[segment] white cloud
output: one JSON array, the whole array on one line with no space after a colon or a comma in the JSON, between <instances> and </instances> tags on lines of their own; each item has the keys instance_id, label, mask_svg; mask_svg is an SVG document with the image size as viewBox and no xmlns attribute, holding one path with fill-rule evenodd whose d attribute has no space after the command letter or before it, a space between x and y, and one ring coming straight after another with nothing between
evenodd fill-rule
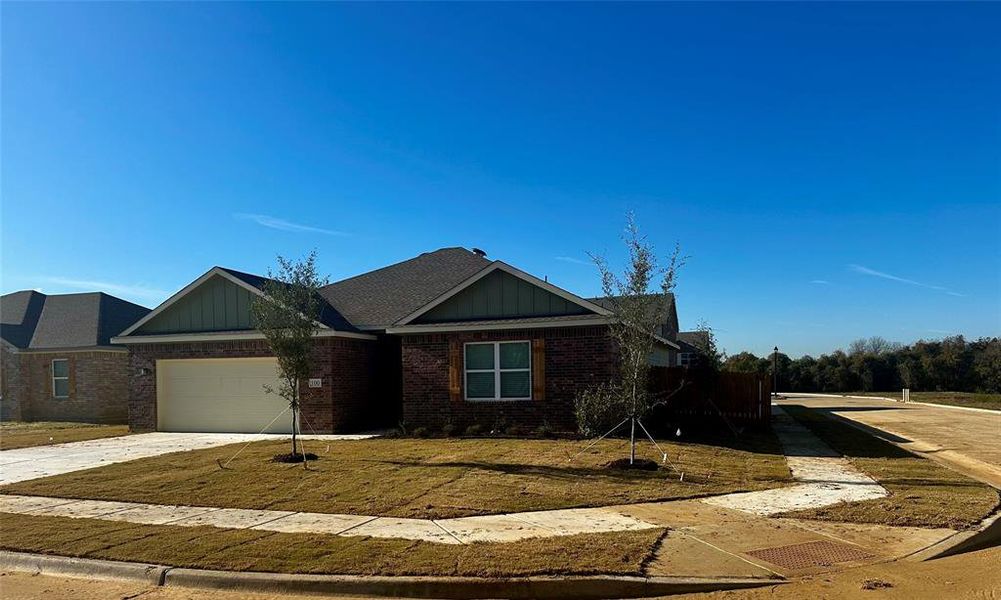
<instances>
[{"instance_id":1,"label":"white cloud","mask_svg":"<svg viewBox=\"0 0 1001 600\"><path fill-rule=\"evenodd\" d=\"M581 265L589 266L593 266L595 264L593 262L587 261L572 257L566 256L555 256L555 260Z\"/></svg>"},{"instance_id":2,"label":"white cloud","mask_svg":"<svg viewBox=\"0 0 1001 600\"><path fill-rule=\"evenodd\" d=\"M328 229L302 224L296 223L280 218L267 215L243 213L234 213L233 217L237 219L250 221L264 227L284 231L302 233L316 233L334 236L348 236L352 234L346 232Z\"/></svg>"},{"instance_id":3,"label":"white cloud","mask_svg":"<svg viewBox=\"0 0 1001 600\"><path fill-rule=\"evenodd\" d=\"M815 279L816 280L812 280L809 282L813 284L824 285L830 285L830 282L825 280Z\"/></svg>"},{"instance_id":4,"label":"white cloud","mask_svg":"<svg viewBox=\"0 0 1001 600\"><path fill-rule=\"evenodd\" d=\"M923 288L941 291L949 295L960 297L965 297L965 295L941 286L933 285L905 278L879 271L864 266L852 264L847 267L854 272L866 275L885 279Z\"/></svg>"},{"instance_id":5,"label":"white cloud","mask_svg":"<svg viewBox=\"0 0 1001 600\"><path fill-rule=\"evenodd\" d=\"M84 291L102 291L117 296L127 297L135 299L159 302L171 294L167 291L143 285L122 284L104 281L78 279L62 277L43 277L39 279L49 284L58 287Z\"/></svg>"}]
</instances>

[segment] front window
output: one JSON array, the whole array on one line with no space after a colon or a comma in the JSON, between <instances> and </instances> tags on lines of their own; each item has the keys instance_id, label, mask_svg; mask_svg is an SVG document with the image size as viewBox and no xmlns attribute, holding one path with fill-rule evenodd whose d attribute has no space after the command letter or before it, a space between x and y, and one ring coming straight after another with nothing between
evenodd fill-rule
<instances>
[{"instance_id":1,"label":"front window","mask_svg":"<svg viewBox=\"0 0 1001 600\"><path fill-rule=\"evenodd\" d=\"M52 389L53 397L58 398L69 398L69 363L68 359L54 359L52 362Z\"/></svg>"},{"instance_id":2,"label":"front window","mask_svg":"<svg viewBox=\"0 0 1001 600\"><path fill-rule=\"evenodd\" d=\"M527 341L510 342L469 343L465 345L465 380L466 400L531 400L531 344Z\"/></svg>"}]
</instances>

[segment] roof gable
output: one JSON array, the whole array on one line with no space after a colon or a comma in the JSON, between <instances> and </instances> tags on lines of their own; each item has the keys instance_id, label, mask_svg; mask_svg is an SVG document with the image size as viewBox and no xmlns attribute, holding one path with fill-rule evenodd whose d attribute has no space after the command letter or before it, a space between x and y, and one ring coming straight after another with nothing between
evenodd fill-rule
<instances>
[{"instance_id":1,"label":"roof gable","mask_svg":"<svg viewBox=\"0 0 1001 600\"><path fill-rule=\"evenodd\" d=\"M595 314L594 311L503 270L496 269L411 321L415 323L429 323L494 319Z\"/></svg>"},{"instance_id":2,"label":"roof gable","mask_svg":"<svg viewBox=\"0 0 1001 600\"><path fill-rule=\"evenodd\" d=\"M251 318L252 291L225 278L221 274L210 272L209 276L165 307L150 318L128 333L136 335L248 330L252 329Z\"/></svg>"},{"instance_id":3,"label":"roof gable","mask_svg":"<svg viewBox=\"0 0 1001 600\"><path fill-rule=\"evenodd\" d=\"M585 312L581 313L574 312L558 314L551 316L565 316L569 314L585 314L589 312L606 317L610 312L604 308L558 287L513 267L501 261L494 261L486 268L481 270L430 302L426 304L399 320L395 325L401 326L409 324L432 312L439 306L450 301L454 297L461 294L469 288L474 286L483 279L489 277L495 272L500 271L542 290L565 300L571 304L583 308ZM484 309L481 299L479 305L474 304L473 312ZM540 297L539 302L540 310L545 300ZM494 301L499 304L503 304L503 297ZM553 304L549 302L549 310L554 310ZM510 287L511 290L517 290L517 287ZM533 294L538 294L533 288ZM500 294L504 293L502 288Z\"/></svg>"}]
</instances>

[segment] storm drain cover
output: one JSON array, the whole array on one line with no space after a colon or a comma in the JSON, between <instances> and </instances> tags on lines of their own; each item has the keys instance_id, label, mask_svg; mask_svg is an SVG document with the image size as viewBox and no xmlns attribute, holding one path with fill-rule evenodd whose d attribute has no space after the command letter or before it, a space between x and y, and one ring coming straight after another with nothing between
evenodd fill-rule
<instances>
[{"instance_id":1,"label":"storm drain cover","mask_svg":"<svg viewBox=\"0 0 1001 600\"><path fill-rule=\"evenodd\" d=\"M815 541L811 542L761 549L747 552L748 555L787 569L803 569L827 566L839 563L868 560L875 556L856 546L829 541Z\"/></svg>"}]
</instances>

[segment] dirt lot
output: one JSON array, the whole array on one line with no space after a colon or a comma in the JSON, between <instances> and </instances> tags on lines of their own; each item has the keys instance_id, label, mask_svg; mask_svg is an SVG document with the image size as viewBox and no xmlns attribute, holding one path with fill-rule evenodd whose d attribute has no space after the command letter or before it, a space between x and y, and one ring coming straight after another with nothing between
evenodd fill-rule
<instances>
[{"instance_id":1,"label":"dirt lot","mask_svg":"<svg viewBox=\"0 0 1001 600\"><path fill-rule=\"evenodd\" d=\"M764 600L803 600L880 600L889 599L912 600L959 600L966 599L987 600L1001 597L1001 547L922 563L904 561L866 566L835 573L809 577L784 585L729 592L675 596L671 598L690 600Z\"/></svg>"}]
</instances>

